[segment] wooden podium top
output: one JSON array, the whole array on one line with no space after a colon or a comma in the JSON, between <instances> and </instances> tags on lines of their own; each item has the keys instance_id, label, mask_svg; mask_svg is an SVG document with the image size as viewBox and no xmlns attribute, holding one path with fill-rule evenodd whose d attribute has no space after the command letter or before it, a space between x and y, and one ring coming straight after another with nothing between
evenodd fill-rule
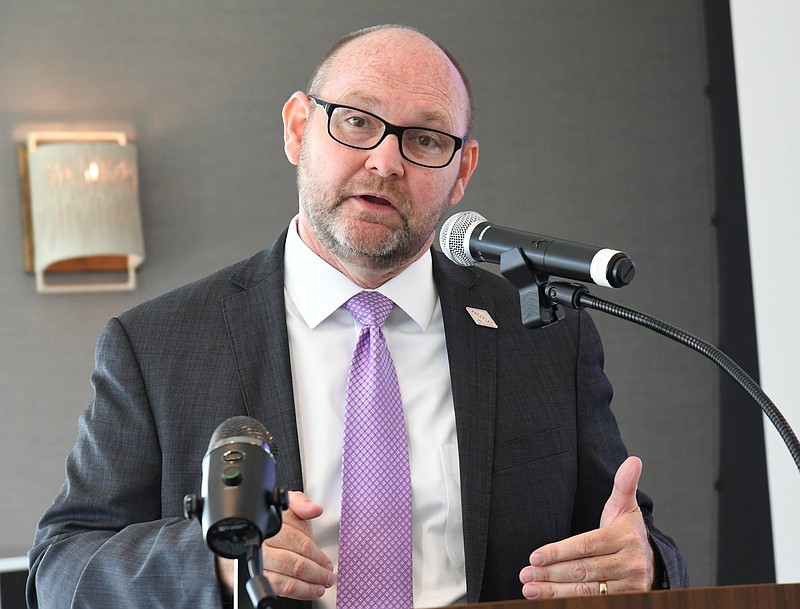
<instances>
[{"instance_id":1,"label":"wooden podium top","mask_svg":"<svg viewBox=\"0 0 800 609\"><path fill-rule=\"evenodd\" d=\"M463 607L478 609L800 609L800 584L759 584L753 585L694 588L601 596L558 599L509 601L471 604Z\"/></svg>"}]
</instances>

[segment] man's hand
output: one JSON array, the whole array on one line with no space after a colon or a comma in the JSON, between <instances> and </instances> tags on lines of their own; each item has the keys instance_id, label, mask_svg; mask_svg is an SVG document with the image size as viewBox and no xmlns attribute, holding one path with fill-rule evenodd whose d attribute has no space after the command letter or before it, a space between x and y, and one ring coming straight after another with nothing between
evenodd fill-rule
<instances>
[{"instance_id":1,"label":"man's hand","mask_svg":"<svg viewBox=\"0 0 800 609\"><path fill-rule=\"evenodd\" d=\"M332 562L319 548L312 539L308 521L322 514L323 508L309 500L304 493L297 491L289 491L289 508L283 512L283 520L281 529L276 535L262 542L262 552L264 573L268 579L276 595L301 600L314 600L320 598L335 581ZM217 567L220 581L224 589L231 595L233 588L233 560L217 557Z\"/></svg>"},{"instance_id":2,"label":"man's hand","mask_svg":"<svg viewBox=\"0 0 800 609\"><path fill-rule=\"evenodd\" d=\"M647 531L636 498L636 492L642 469L642 461L636 457L629 457L620 467L615 476L614 487L601 515L600 528L537 549L530 556L530 564L519 572L525 598L539 598L596 595L601 593L602 581L609 593L650 590L652 586L654 573L654 558Z\"/></svg>"}]
</instances>

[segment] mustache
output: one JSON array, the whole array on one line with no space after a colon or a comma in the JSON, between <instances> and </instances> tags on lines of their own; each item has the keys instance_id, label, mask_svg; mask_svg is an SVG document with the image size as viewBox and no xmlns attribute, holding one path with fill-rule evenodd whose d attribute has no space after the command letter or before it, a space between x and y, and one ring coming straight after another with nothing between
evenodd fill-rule
<instances>
[{"instance_id":1,"label":"mustache","mask_svg":"<svg viewBox=\"0 0 800 609\"><path fill-rule=\"evenodd\" d=\"M393 181L378 177L375 178L350 182L342 187L339 192L337 198L337 206L349 197L362 195L366 193L381 197L391 201L392 205L400 211L403 212L408 210L410 206L410 198L407 192Z\"/></svg>"}]
</instances>

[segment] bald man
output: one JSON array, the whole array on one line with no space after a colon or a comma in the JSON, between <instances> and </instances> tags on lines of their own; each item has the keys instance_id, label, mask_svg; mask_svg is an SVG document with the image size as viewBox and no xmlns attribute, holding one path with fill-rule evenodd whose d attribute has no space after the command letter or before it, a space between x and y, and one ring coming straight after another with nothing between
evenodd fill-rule
<instances>
[{"instance_id":1,"label":"bald man","mask_svg":"<svg viewBox=\"0 0 800 609\"><path fill-rule=\"evenodd\" d=\"M274 245L249 259L111 319L98 341L93 400L81 419L79 437L68 461L65 486L40 524L32 551L28 595L30 607L211 607L229 603L234 586L232 561L215 557L204 544L199 522L182 519L182 497L200 488L200 463L214 427L231 416L246 415L262 421L278 441L277 479L292 492L280 532L262 543L263 570L285 607L358 607L337 590L349 567L340 564L344 419L350 362L361 328L347 304L361 292L377 292L392 308L382 328L398 384L404 426L410 505L409 570L375 557L376 548L360 547L357 563L373 569L364 607L431 607L463 602L611 593L686 585L686 568L673 542L654 527L651 500L637 490L642 463L627 454L610 408L611 388L602 371L602 344L587 313L570 312L560 323L532 332L521 326L517 291L503 279L479 269L456 267L431 248L438 223L461 199L478 162L478 143L470 138L472 103L469 81L451 55L421 32L402 26L381 26L356 32L339 41L322 60L306 91L293 94L283 108L285 154L296 167L300 211ZM476 325L466 307L483 309L495 324ZM373 531L394 530L398 522L375 522ZM406 576L410 597L396 595Z\"/></svg>"}]
</instances>

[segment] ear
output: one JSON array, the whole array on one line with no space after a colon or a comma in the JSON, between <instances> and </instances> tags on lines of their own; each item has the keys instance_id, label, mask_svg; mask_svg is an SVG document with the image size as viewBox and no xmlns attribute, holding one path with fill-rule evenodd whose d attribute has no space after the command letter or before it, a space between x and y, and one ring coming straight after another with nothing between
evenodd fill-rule
<instances>
[{"instance_id":1,"label":"ear","mask_svg":"<svg viewBox=\"0 0 800 609\"><path fill-rule=\"evenodd\" d=\"M464 194L468 183L478 163L479 147L477 140L468 140L464 145L459 166L456 182L450 202L450 206L454 206L460 201Z\"/></svg>"},{"instance_id":2,"label":"ear","mask_svg":"<svg viewBox=\"0 0 800 609\"><path fill-rule=\"evenodd\" d=\"M308 119L310 101L304 93L298 91L291 96L284 106L282 111L282 115L284 127L284 147L285 153L289 161L296 166L299 162L300 154L300 147L305 126Z\"/></svg>"}]
</instances>

